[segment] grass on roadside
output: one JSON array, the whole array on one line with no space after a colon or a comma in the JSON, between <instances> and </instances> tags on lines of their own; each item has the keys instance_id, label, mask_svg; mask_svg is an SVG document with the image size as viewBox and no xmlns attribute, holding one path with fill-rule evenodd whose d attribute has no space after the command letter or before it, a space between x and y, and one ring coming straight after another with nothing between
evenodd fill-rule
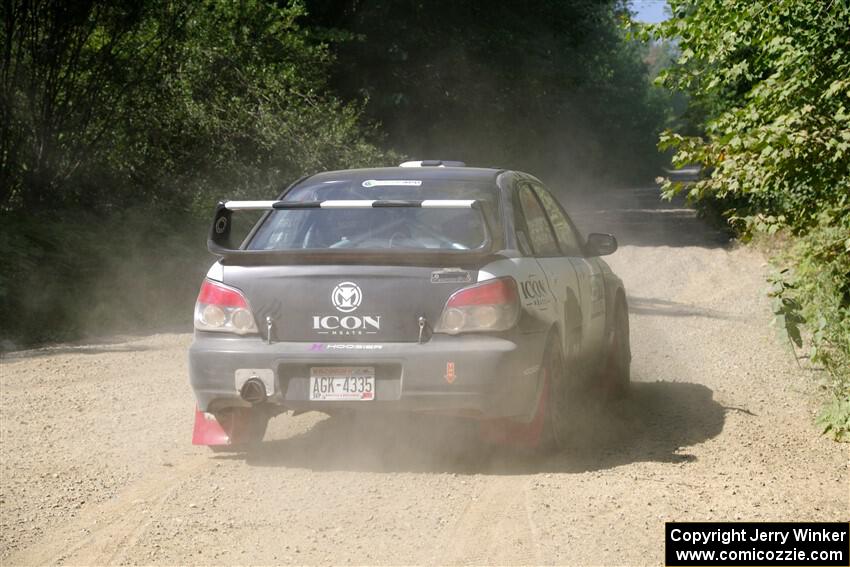
<instances>
[{"instance_id":1,"label":"grass on roadside","mask_svg":"<svg viewBox=\"0 0 850 567\"><path fill-rule=\"evenodd\" d=\"M825 215L815 228L804 235L794 237L782 232L776 237L760 238L761 243L767 242L777 272L771 278L771 294L777 328L818 368L824 371L820 385L826 395L826 402L816 421L824 433L839 441L850 442L850 216L836 218Z\"/></svg>"}]
</instances>

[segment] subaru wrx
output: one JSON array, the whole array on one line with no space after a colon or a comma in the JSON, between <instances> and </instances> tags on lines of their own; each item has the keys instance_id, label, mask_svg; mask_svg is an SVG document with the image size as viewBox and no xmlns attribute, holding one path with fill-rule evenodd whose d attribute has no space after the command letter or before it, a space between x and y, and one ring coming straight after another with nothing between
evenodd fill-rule
<instances>
[{"instance_id":1,"label":"subaru wrx","mask_svg":"<svg viewBox=\"0 0 850 567\"><path fill-rule=\"evenodd\" d=\"M517 171L467 167L458 162L407 162L400 167L330 171L300 179L271 201L221 201L217 206L208 241L209 250L218 257L202 283L194 314L194 340L190 348L190 379L197 402L193 442L219 448L239 449L261 441L270 418L285 412L413 412L450 415L478 420L489 435L534 446L561 447L575 431L575 410L583 390L622 394L628 386L630 359L628 308L623 283L600 257L616 251L616 238L604 233L583 238L558 200L537 178ZM233 218L243 211L258 211L261 216L245 238L234 242Z\"/></svg>"}]
</instances>

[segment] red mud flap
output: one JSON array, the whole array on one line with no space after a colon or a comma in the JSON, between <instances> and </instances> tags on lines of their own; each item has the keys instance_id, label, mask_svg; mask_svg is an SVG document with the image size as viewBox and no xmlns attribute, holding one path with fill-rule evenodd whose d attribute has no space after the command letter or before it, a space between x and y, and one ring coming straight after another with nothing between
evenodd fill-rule
<instances>
[{"instance_id":1,"label":"red mud flap","mask_svg":"<svg viewBox=\"0 0 850 567\"><path fill-rule=\"evenodd\" d=\"M217 416L211 413L201 412L196 405L194 427L192 441L192 445L221 446L236 446L254 442L258 440L257 435L261 439L265 429L264 425L260 431L257 426L256 413L248 408L235 408L221 413Z\"/></svg>"},{"instance_id":2,"label":"red mud flap","mask_svg":"<svg viewBox=\"0 0 850 567\"><path fill-rule=\"evenodd\" d=\"M192 442L193 445L221 446L231 444L231 437L214 415L210 413L202 412L196 406ZM232 426L232 420L226 420L231 422Z\"/></svg>"}]
</instances>

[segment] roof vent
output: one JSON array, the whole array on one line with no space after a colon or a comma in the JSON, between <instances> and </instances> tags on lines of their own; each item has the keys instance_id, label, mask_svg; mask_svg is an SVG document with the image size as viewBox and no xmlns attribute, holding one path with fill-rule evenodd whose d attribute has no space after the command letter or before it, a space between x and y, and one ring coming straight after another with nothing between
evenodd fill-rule
<instances>
[{"instance_id":1,"label":"roof vent","mask_svg":"<svg viewBox=\"0 0 850 567\"><path fill-rule=\"evenodd\" d=\"M401 163L398 167L466 167L465 163L461 161L437 160L423 160L419 161L409 161Z\"/></svg>"}]
</instances>

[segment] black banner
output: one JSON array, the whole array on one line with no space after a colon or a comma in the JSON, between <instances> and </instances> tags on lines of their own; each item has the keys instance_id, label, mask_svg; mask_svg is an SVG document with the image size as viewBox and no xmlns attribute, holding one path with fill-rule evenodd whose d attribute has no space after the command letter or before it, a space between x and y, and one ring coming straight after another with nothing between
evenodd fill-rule
<instances>
[{"instance_id":1,"label":"black banner","mask_svg":"<svg viewBox=\"0 0 850 567\"><path fill-rule=\"evenodd\" d=\"M702 566L789 566L850 567L850 523L736 522L668 522L665 527L665 562L667 566L693 567Z\"/></svg>"}]
</instances>

